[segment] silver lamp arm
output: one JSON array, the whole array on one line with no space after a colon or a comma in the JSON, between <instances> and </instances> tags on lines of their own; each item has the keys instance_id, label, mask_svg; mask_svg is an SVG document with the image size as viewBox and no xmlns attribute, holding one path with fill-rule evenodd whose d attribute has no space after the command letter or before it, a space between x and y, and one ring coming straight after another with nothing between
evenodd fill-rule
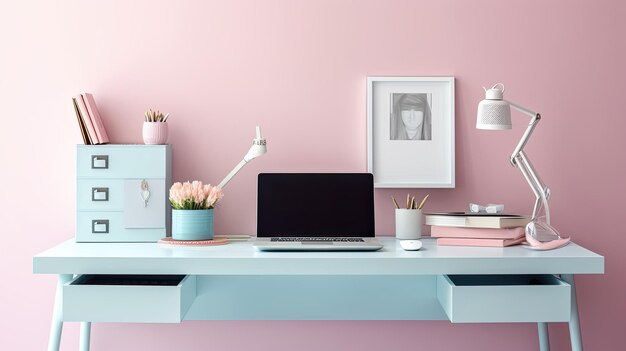
<instances>
[{"instance_id":1,"label":"silver lamp arm","mask_svg":"<svg viewBox=\"0 0 626 351\"><path fill-rule=\"evenodd\" d=\"M536 197L535 204L533 210L532 219L535 220L539 215L540 210L543 206L546 217L546 223L550 224L550 215L548 203L550 192L549 188L541 181L530 161L523 150L531 136L536 126L541 119L541 115L509 101L506 102L513 108L527 115L531 116L531 120L526 130L512 154L510 160L513 166L518 168L530 186Z\"/></svg>"},{"instance_id":2,"label":"silver lamp arm","mask_svg":"<svg viewBox=\"0 0 626 351\"><path fill-rule=\"evenodd\" d=\"M532 221L538 218L541 208L543 207L545 211L546 223L550 224L550 215L548 203L550 192L549 188L545 186L537 175L532 165L523 151L521 151L517 157L516 165L530 186L536 198L533 210Z\"/></svg>"},{"instance_id":3,"label":"silver lamp arm","mask_svg":"<svg viewBox=\"0 0 626 351\"><path fill-rule=\"evenodd\" d=\"M528 141L536 126L541 118L541 115L518 105L509 101L505 100L510 106L519 111L531 117L531 119L527 128L513 152L510 159L511 162L514 166L516 162L516 157L523 149Z\"/></svg>"}]
</instances>

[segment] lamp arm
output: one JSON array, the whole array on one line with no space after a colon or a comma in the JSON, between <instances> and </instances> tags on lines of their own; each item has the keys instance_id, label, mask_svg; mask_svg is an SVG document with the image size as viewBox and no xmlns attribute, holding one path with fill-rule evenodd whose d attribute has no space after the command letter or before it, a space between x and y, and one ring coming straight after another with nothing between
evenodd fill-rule
<instances>
[{"instance_id":1,"label":"lamp arm","mask_svg":"<svg viewBox=\"0 0 626 351\"><path fill-rule=\"evenodd\" d=\"M538 115L539 114L535 112L519 105L510 101L506 100L503 100L506 102L512 107L521 112L531 117Z\"/></svg>"},{"instance_id":2,"label":"lamp arm","mask_svg":"<svg viewBox=\"0 0 626 351\"><path fill-rule=\"evenodd\" d=\"M546 223L550 224L550 214L548 204L548 199L550 195L550 190L542 181L537 174L532 164L526 155L523 150L541 118L540 114L509 101L505 101L513 108L531 117L529 124L510 158L512 165L517 167L527 181L536 197L535 204L533 210L532 219L535 220L538 216L542 206L546 216Z\"/></svg>"},{"instance_id":3,"label":"lamp arm","mask_svg":"<svg viewBox=\"0 0 626 351\"><path fill-rule=\"evenodd\" d=\"M234 176L247 164L247 162L244 158L240 163L236 165L226 177L219 183L218 188L223 189Z\"/></svg>"},{"instance_id":4,"label":"lamp arm","mask_svg":"<svg viewBox=\"0 0 626 351\"><path fill-rule=\"evenodd\" d=\"M542 207L544 208L546 220L546 224L550 224L550 213L547 201L550 195L550 190L540 179L531 163L523 151L517 155L517 160L516 165L530 186L536 197L532 215L532 221L537 218Z\"/></svg>"},{"instance_id":5,"label":"lamp arm","mask_svg":"<svg viewBox=\"0 0 626 351\"><path fill-rule=\"evenodd\" d=\"M509 101L505 100L510 106L519 111L523 113L532 117L527 128L513 152L510 158L510 161L515 167L516 163L516 159L518 154L523 151L523 149L530 138L536 126L541 118L540 114L527 109Z\"/></svg>"},{"instance_id":6,"label":"lamp arm","mask_svg":"<svg viewBox=\"0 0 626 351\"><path fill-rule=\"evenodd\" d=\"M256 128L256 137L253 141L252 145L246 154L243 158L223 180L219 183L218 187L223 189L228 183L247 163L256 158L266 153L266 139L261 136L261 131L259 125Z\"/></svg>"}]
</instances>

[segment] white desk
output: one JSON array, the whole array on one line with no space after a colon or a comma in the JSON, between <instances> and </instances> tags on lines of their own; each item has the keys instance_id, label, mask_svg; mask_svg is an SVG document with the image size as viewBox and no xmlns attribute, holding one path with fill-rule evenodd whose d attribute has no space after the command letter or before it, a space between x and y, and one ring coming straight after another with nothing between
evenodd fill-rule
<instances>
[{"instance_id":1,"label":"white desk","mask_svg":"<svg viewBox=\"0 0 626 351\"><path fill-rule=\"evenodd\" d=\"M183 320L450 320L454 322L538 322L540 350L549 350L547 322L569 321L573 350L582 350L574 281L574 274L601 274L604 270L604 258L573 243L558 250L539 252L518 247L504 248L438 247L433 239L425 239L423 250L412 252L402 250L394 238L382 238L385 248L377 252L256 252L249 242L233 242L224 246L190 248L165 246L153 243L75 243L72 239L33 257L34 273L59 275L49 349L58 351L63 321L82 321L81 348L88 351L89 345L90 322L176 322ZM83 286L80 275L182 275L186 278L175 287ZM498 285L510 278L518 279L522 275L542 275L540 280L560 278L557 283ZM536 308L518 307L524 303L509 303L517 299L532 299ZM464 275L470 282L455 281L455 275ZM104 296L108 299L106 305L97 300ZM141 303L150 303L142 308Z\"/></svg>"}]
</instances>

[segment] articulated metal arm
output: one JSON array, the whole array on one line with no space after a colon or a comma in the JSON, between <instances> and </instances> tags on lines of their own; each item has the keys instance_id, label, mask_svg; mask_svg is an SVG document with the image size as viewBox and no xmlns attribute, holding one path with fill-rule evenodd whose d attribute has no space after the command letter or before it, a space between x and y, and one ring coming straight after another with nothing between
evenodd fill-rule
<instances>
[{"instance_id":1,"label":"articulated metal arm","mask_svg":"<svg viewBox=\"0 0 626 351\"><path fill-rule=\"evenodd\" d=\"M523 113L532 117L526 130L512 154L510 160L513 166L518 168L530 186L536 198L532 216L533 221L537 218L542 207L544 208L546 219L546 223L550 224L550 216L548 204L548 199L550 194L550 190L541 180L523 150L527 143L536 126L541 119L541 115L508 101L510 106Z\"/></svg>"},{"instance_id":2,"label":"articulated metal arm","mask_svg":"<svg viewBox=\"0 0 626 351\"><path fill-rule=\"evenodd\" d=\"M531 188L536 197L532 215L532 220L536 220L539 216L542 206L545 212L546 223L550 225L550 215L548 201L550 194L550 190L540 179L537 175L532 165L523 151L520 151L516 157L516 166L521 172Z\"/></svg>"}]
</instances>

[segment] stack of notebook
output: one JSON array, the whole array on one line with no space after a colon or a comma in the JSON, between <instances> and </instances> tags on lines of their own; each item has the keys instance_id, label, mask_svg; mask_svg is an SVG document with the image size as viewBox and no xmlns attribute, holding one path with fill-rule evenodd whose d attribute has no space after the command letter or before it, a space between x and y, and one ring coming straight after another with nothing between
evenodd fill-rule
<instances>
[{"instance_id":1,"label":"stack of notebook","mask_svg":"<svg viewBox=\"0 0 626 351\"><path fill-rule=\"evenodd\" d=\"M89 145L104 144L109 143L109 139L103 124L92 94L85 93L76 96L72 98L74 107L76 113L81 134L83 138L84 144Z\"/></svg>"},{"instance_id":2,"label":"stack of notebook","mask_svg":"<svg viewBox=\"0 0 626 351\"><path fill-rule=\"evenodd\" d=\"M490 214L446 213L440 213L438 214L427 214L425 217L425 225L431 225L431 237L437 238L437 244L444 246L474 246L505 247L520 244L525 241L525 225L531 220L527 217L518 215Z\"/></svg>"}]
</instances>

